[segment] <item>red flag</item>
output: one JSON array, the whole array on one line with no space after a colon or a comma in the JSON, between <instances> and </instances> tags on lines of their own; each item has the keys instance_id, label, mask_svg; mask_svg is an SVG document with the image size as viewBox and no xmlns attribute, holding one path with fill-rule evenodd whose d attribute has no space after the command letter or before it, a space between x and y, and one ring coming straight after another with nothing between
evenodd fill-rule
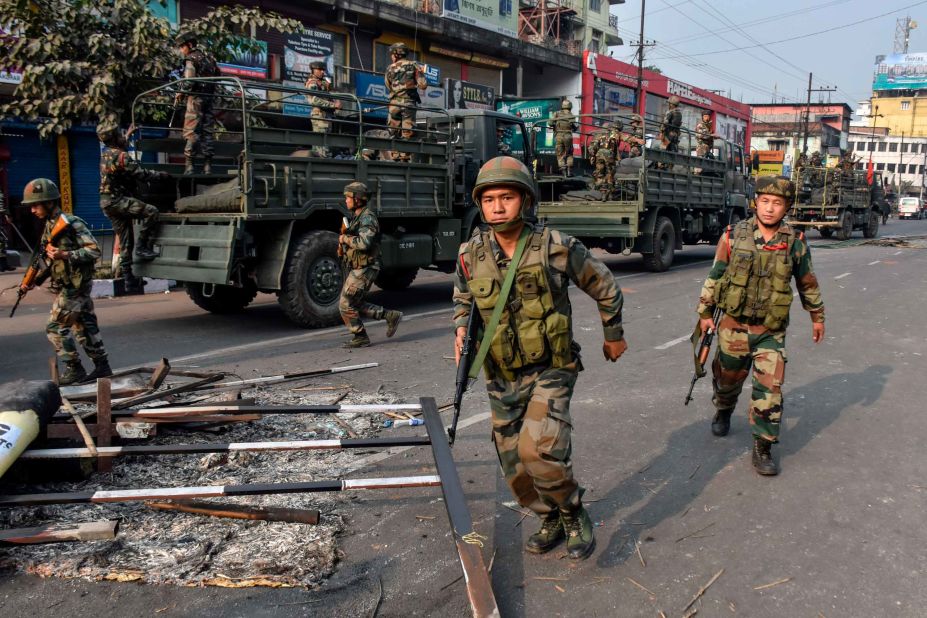
<instances>
[{"instance_id":1,"label":"red flag","mask_svg":"<svg viewBox=\"0 0 927 618\"><path fill-rule=\"evenodd\" d=\"M871 154L867 166L867 177L866 175L868 185L872 185L874 180L874 165L872 159Z\"/></svg>"}]
</instances>

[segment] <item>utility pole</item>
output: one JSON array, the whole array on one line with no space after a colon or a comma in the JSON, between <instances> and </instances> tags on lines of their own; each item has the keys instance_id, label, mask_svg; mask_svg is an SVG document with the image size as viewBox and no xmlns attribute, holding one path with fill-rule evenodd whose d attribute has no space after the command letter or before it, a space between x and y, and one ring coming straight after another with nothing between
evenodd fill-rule
<instances>
[{"instance_id":1,"label":"utility pole","mask_svg":"<svg viewBox=\"0 0 927 618\"><path fill-rule=\"evenodd\" d=\"M803 142L802 153L807 155L807 149L810 127L810 114L811 98L812 92L833 92L838 89L835 87L827 87L816 89L812 89L812 73L809 72L809 76L807 92L807 98L805 114L804 113Z\"/></svg>"},{"instance_id":2,"label":"utility pole","mask_svg":"<svg viewBox=\"0 0 927 618\"><path fill-rule=\"evenodd\" d=\"M645 105L643 101L643 68L645 41L644 37L645 21L645 12L646 0L641 0L640 28L638 46L638 65L636 94L637 112L641 115L642 121L641 129L646 133L644 117L645 113Z\"/></svg>"}]
</instances>

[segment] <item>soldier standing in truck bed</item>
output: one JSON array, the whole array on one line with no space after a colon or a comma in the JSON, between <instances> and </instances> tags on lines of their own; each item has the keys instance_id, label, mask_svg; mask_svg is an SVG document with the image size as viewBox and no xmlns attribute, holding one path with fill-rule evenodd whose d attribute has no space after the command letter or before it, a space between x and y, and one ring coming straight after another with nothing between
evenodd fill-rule
<instances>
[{"instance_id":1,"label":"soldier standing in truck bed","mask_svg":"<svg viewBox=\"0 0 927 618\"><path fill-rule=\"evenodd\" d=\"M385 73L385 84L389 92L388 125L392 138L401 137L405 140L413 139L416 116L416 107L420 102L418 91L427 88L427 81L416 63L407 59L408 49L405 44L400 42L392 45L389 49L392 61ZM393 160L411 162L411 152L395 152Z\"/></svg>"},{"instance_id":2,"label":"soldier standing in truck bed","mask_svg":"<svg viewBox=\"0 0 927 618\"><path fill-rule=\"evenodd\" d=\"M572 112L572 102L565 98L561 103L561 109L553 114L549 121L549 125L554 131L555 150L559 171L564 177L572 176L573 156L573 133L577 128L576 116Z\"/></svg>"},{"instance_id":3,"label":"soldier standing in truck bed","mask_svg":"<svg viewBox=\"0 0 927 618\"><path fill-rule=\"evenodd\" d=\"M305 87L313 93L307 96L308 103L312 106L311 113L311 124L313 132L322 133L329 133L331 126L331 119L334 111L341 108L341 102L315 93L331 93L332 85L326 77L326 66L324 62L316 61L310 64L311 73L306 82ZM322 146L315 149L316 153L325 158L330 157L330 152L328 148Z\"/></svg>"},{"instance_id":4,"label":"soldier standing in truck bed","mask_svg":"<svg viewBox=\"0 0 927 618\"><path fill-rule=\"evenodd\" d=\"M213 134L215 130L215 116L213 111L215 84L201 82L184 84L183 89L191 92L176 94L175 105L180 105L185 99L186 107L182 134L185 141L184 153L185 162L184 175L193 175L195 158L198 154L203 157L203 174L212 174L211 164L214 152L213 143ZM183 77L187 79L194 78L219 77L220 73L215 60L208 54L198 48L196 35L191 33L180 33L175 40L184 59Z\"/></svg>"}]
</instances>

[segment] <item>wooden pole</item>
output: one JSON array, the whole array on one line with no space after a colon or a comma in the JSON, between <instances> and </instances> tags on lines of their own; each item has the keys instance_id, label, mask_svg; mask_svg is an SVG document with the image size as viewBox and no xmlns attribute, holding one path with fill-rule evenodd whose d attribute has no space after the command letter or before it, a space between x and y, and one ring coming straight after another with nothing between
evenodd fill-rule
<instances>
[{"instance_id":1,"label":"wooden pole","mask_svg":"<svg viewBox=\"0 0 927 618\"><path fill-rule=\"evenodd\" d=\"M111 408L111 380L108 378L102 378L97 380L97 412L96 425L97 431L96 436L98 448L103 447L109 447L111 443L112 434L114 430L112 423ZM98 472L110 472L112 469L112 460L109 458L98 458L97 465Z\"/></svg>"},{"instance_id":2,"label":"wooden pole","mask_svg":"<svg viewBox=\"0 0 927 618\"><path fill-rule=\"evenodd\" d=\"M92 437L86 425L83 420L78 414L71 404L66 398L62 397L62 407L69 413L82 437L89 453L91 457L97 457L97 450Z\"/></svg>"},{"instance_id":3,"label":"wooden pole","mask_svg":"<svg viewBox=\"0 0 927 618\"><path fill-rule=\"evenodd\" d=\"M408 437L311 440L301 441L255 442L206 443L200 444L172 444L98 447L93 455L88 448L77 448L31 449L22 453L19 459L63 459L97 457L108 458L132 455L168 455L250 451L255 452L351 449L386 448L402 446L423 446L431 443L427 436L410 436Z\"/></svg>"},{"instance_id":4,"label":"wooden pole","mask_svg":"<svg viewBox=\"0 0 927 618\"><path fill-rule=\"evenodd\" d=\"M270 495L296 493L311 493L356 490L389 489L441 486L441 478L436 475L420 476L334 480L281 483L265 483L167 488L151 488L97 491L5 495L0 497L0 507L62 504L129 502L140 501L259 495Z\"/></svg>"},{"instance_id":5,"label":"wooden pole","mask_svg":"<svg viewBox=\"0 0 927 618\"><path fill-rule=\"evenodd\" d=\"M226 374L220 373L215 374L215 375L192 382L163 390L150 393L146 393L132 398L121 400L111 406L113 410L125 409L131 406L164 398L171 395L192 391L202 386L216 382L224 378Z\"/></svg>"},{"instance_id":6,"label":"wooden pole","mask_svg":"<svg viewBox=\"0 0 927 618\"><path fill-rule=\"evenodd\" d=\"M152 502L146 503L149 507L160 510L168 510L226 518L257 520L315 525L319 523L319 510L271 507L261 507L224 503L216 503L192 500L190 501L168 502Z\"/></svg>"}]
</instances>

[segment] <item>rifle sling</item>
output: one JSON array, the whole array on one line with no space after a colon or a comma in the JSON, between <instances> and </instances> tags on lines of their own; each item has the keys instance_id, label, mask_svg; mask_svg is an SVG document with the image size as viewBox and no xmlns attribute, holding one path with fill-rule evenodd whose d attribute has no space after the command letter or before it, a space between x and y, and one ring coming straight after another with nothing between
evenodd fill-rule
<instances>
[{"instance_id":1,"label":"rifle sling","mask_svg":"<svg viewBox=\"0 0 927 618\"><path fill-rule=\"evenodd\" d=\"M506 274L498 300L493 310L489 323L486 327L476 355L468 373L468 378L476 378L487 356L494 333L498 326L504 309L508 299L515 276L529 238L532 234L526 224L522 231L508 270ZM477 310L471 304L471 311Z\"/></svg>"}]
</instances>

